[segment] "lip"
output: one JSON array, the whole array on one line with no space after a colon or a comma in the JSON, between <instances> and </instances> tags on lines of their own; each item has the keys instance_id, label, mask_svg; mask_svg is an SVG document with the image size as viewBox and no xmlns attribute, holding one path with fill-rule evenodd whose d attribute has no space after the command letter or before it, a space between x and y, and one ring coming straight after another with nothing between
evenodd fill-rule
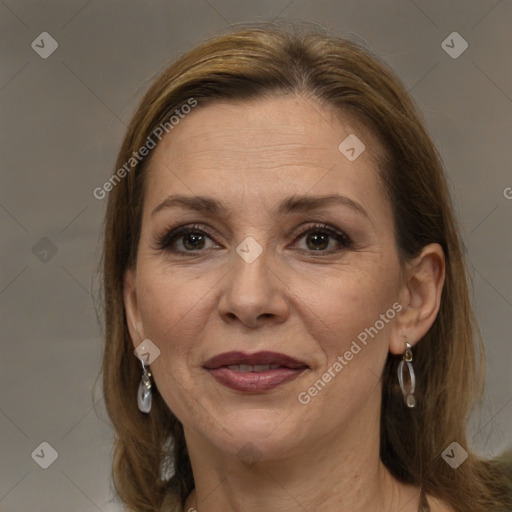
<instances>
[{"instance_id":1,"label":"lip","mask_svg":"<svg viewBox=\"0 0 512 512\"><path fill-rule=\"evenodd\" d=\"M281 366L292 369L302 368L306 368L309 366L304 362L296 359L290 356L281 353L266 351L262 351L251 354L247 354L239 351L232 351L219 354L207 360L203 366L207 369L215 369L232 365L268 365L272 364Z\"/></svg>"},{"instance_id":2,"label":"lip","mask_svg":"<svg viewBox=\"0 0 512 512\"><path fill-rule=\"evenodd\" d=\"M292 357L280 353L264 351L251 354L240 352L226 352L210 358L203 366L220 384L235 390L247 392L258 392L267 391L296 378L310 367L307 364ZM279 368L260 371L252 371L242 372L227 368L234 365L279 365Z\"/></svg>"}]
</instances>

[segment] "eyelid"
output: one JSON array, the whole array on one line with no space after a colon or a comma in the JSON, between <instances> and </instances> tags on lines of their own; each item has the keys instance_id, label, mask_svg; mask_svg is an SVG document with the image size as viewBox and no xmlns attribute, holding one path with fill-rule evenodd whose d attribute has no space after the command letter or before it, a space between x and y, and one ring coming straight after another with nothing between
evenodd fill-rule
<instances>
[{"instance_id":1,"label":"eyelid","mask_svg":"<svg viewBox=\"0 0 512 512\"><path fill-rule=\"evenodd\" d=\"M187 224L182 226L168 227L163 231L161 235L157 235L155 240L154 249L160 251L165 250L171 241L191 232L203 232L213 239L215 235L213 230L209 226L202 224Z\"/></svg>"},{"instance_id":2,"label":"eyelid","mask_svg":"<svg viewBox=\"0 0 512 512\"><path fill-rule=\"evenodd\" d=\"M348 243L352 243L351 239L344 231L334 227L328 224L320 222L312 223L307 224L303 229L299 228L295 234L296 237L302 236L310 232L314 232L315 230L322 231L338 236L344 239Z\"/></svg>"},{"instance_id":3,"label":"eyelid","mask_svg":"<svg viewBox=\"0 0 512 512\"><path fill-rule=\"evenodd\" d=\"M195 223L165 229L162 234L157 236L152 248L158 251L165 251L172 252L176 254L183 254L194 255L203 252L207 252L206 250L188 251L183 251L168 249L170 243L180 239L183 235L196 232L206 234L215 244L215 231L207 225ZM344 249L352 247L353 243L351 237L344 231L322 222L313 222L309 221L291 231L290 235L294 237L293 244L305 235L311 232L323 232L332 238L336 239L339 244L343 246L343 249L335 249L316 251L298 250L314 254L321 254L328 255L334 253L340 252Z\"/></svg>"}]
</instances>

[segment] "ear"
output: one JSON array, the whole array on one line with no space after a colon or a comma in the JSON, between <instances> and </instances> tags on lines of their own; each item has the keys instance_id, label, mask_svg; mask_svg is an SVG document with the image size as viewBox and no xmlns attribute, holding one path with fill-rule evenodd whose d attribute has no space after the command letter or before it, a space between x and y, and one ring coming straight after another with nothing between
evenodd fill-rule
<instances>
[{"instance_id":1,"label":"ear","mask_svg":"<svg viewBox=\"0 0 512 512\"><path fill-rule=\"evenodd\" d=\"M404 274L404 282L400 294L400 302L402 309L398 314L391 334L389 351L398 355L404 353L406 341L414 346L428 331L434 322L439 310L445 277L445 259L442 247L436 243L425 246L419 256L407 264Z\"/></svg>"},{"instance_id":2,"label":"ear","mask_svg":"<svg viewBox=\"0 0 512 512\"><path fill-rule=\"evenodd\" d=\"M134 348L135 348L145 339L141 320L138 308L137 297L135 282L135 272L129 268L125 273L123 293L125 313L128 327Z\"/></svg>"}]
</instances>

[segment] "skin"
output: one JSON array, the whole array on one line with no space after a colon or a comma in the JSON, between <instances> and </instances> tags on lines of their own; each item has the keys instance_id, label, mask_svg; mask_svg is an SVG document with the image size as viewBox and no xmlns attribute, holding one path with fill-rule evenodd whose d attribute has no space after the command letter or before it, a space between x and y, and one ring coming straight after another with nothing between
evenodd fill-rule
<instances>
[{"instance_id":1,"label":"skin","mask_svg":"<svg viewBox=\"0 0 512 512\"><path fill-rule=\"evenodd\" d=\"M377 174L380 144L370 131L354 120L336 115L302 96L285 96L243 103L227 102L196 108L155 148L150 164L136 268L125 273L125 307L134 347L148 337L162 352L150 367L159 393L183 425L196 485L184 510L215 511L349 511L354 512L417 511L419 489L397 482L379 460L380 376L388 353L403 354L405 340L413 345L429 330L438 312L445 271L444 253L438 244L427 245L419 257L401 267L396 249L391 206ZM233 349L251 353L263 350L282 352L305 362L310 368L292 381L260 394L249 394L223 387L201 366L208 358ZM314 384L348 350L358 334L374 324L396 301L403 307L306 406L296 398ZM171 227L198 224L212 229L192 258L155 248L155 240ZM279 214L270 211L288 195L310 196L338 193L363 206L366 216L345 205L329 205L317 210ZM211 196L227 205L223 216L177 208L163 208L152 216L151 212L171 194ZM339 250L323 256L307 235L298 236L298 228L321 222L346 233L354 243L346 248L331 236L324 251ZM346 159L337 147L350 134L355 134L367 148L354 162ZM251 264L242 259L235 249L250 235L264 250ZM171 244L183 254L192 244L183 236ZM430 497L432 511L449 510ZM241 455L249 449L257 460L250 462Z\"/></svg>"}]
</instances>

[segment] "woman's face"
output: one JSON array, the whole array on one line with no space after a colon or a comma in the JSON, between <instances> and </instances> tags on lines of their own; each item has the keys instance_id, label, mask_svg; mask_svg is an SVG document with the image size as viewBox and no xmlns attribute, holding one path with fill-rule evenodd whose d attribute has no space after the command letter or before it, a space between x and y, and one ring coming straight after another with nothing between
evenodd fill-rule
<instances>
[{"instance_id":1,"label":"woman's face","mask_svg":"<svg viewBox=\"0 0 512 512\"><path fill-rule=\"evenodd\" d=\"M159 393L184 426L188 442L192 438L213 450L236 454L249 442L260 458L281 458L310 443L342 435L357 435L369 428L378 429L381 386L379 380L395 328L395 313L400 309L401 271L395 244L391 207L377 173L377 140L359 124L340 119L311 100L293 96L246 102L224 102L194 109L176 126L154 151L148 171L136 272L127 272L125 302L134 346L147 337L160 349L160 355L150 367ZM221 360L223 367L215 371L204 367L213 356L234 351L249 355L266 351L283 354L301 362L296 368L273 355L258 364L279 364L280 368L236 366L236 360ZM168 236L169 231L188 226L191 232ZM173 196L184 196L188 201L171 201ZM319 201L329 195L335 199Z\"/></svg>"}]
</instances>

